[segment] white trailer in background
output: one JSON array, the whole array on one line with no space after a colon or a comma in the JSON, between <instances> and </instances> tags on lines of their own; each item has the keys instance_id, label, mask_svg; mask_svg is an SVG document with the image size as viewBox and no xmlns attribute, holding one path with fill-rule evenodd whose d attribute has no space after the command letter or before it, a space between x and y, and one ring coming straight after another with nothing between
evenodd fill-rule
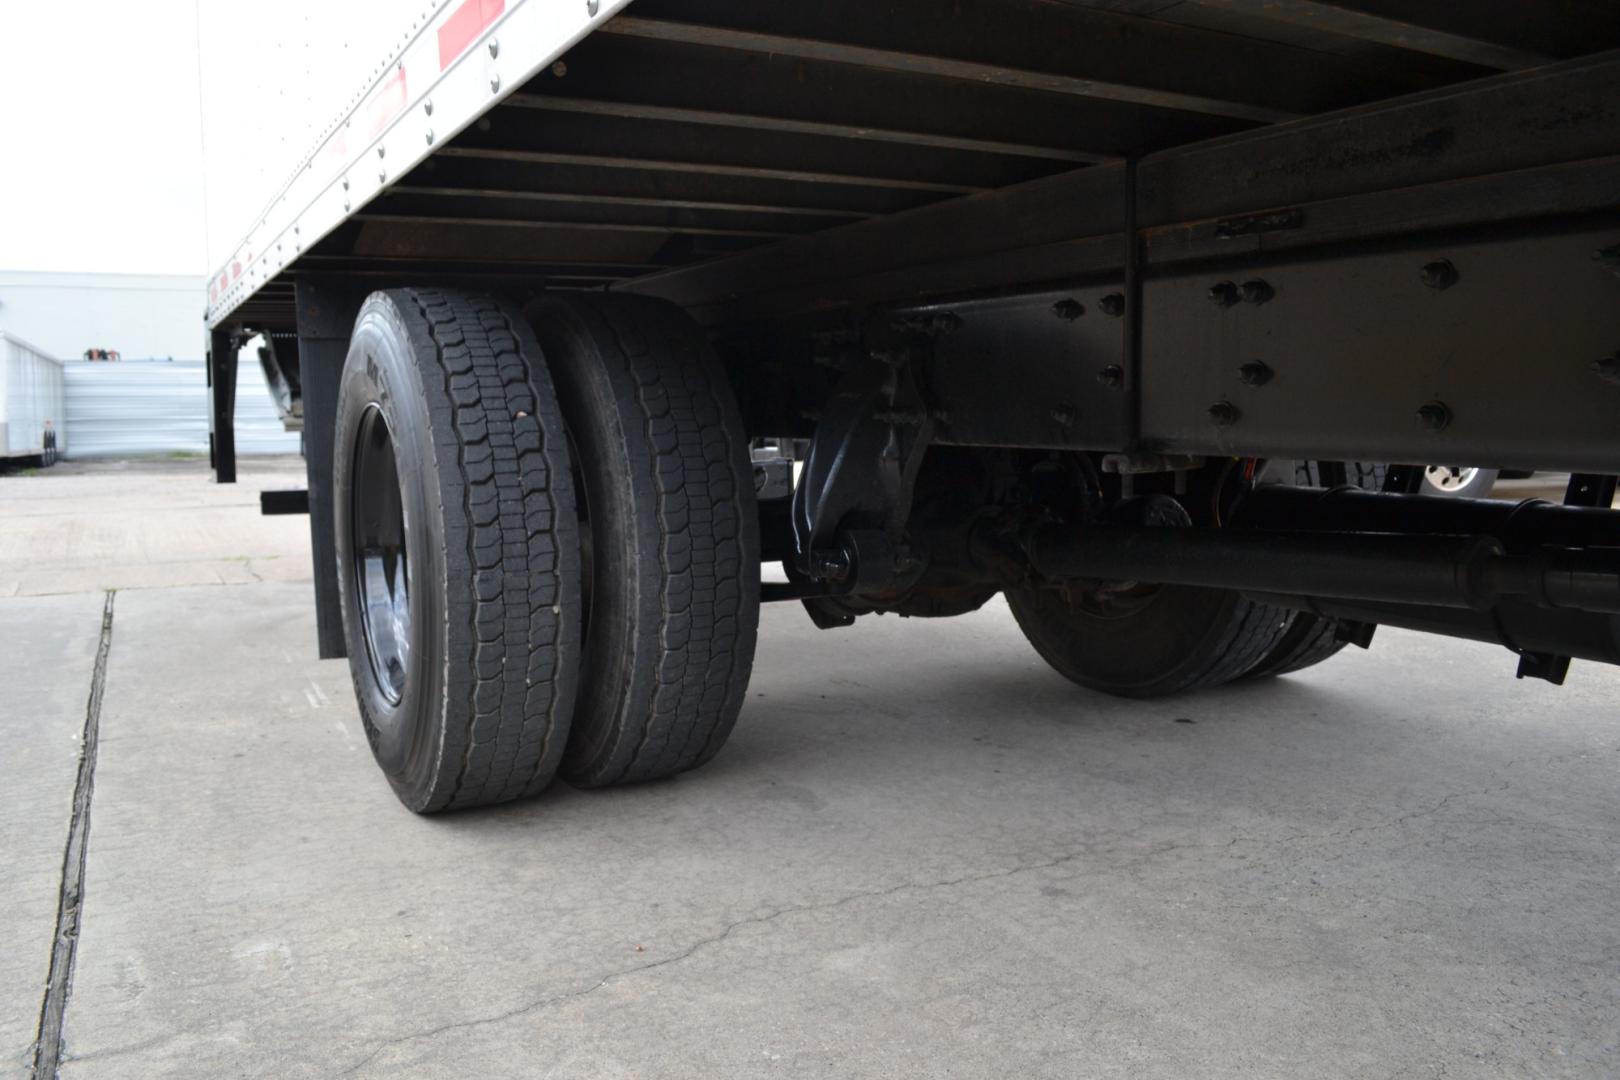
<instances>
[{"instance_id":1,"label":"white trailer in background","mask_svg":"<svg viewBox=\"0 0 1620 1080\"><path fill-rule=\"evenodd\" d=\"M38 458L49 461L66 448L64 425L64 383L62 362L13 335L0 330L0 460Z\"/></svg>"}]
</instances>

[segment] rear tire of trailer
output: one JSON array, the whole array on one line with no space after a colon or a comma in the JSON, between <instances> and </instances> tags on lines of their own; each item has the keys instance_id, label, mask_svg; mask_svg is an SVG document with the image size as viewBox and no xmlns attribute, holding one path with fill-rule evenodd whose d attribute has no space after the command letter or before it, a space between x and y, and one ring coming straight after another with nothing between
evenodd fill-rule
<instances>
[{"instance_id":1,"label":"rear tire of trailer","mask_svg":"<svg viewBox=\"0 0 1620 1080\"><path fill-rule=\"evenodd\" d=\"M1294 612L1289 615L1289 625L1274 647L1242 677L1256 679L1286 675L1317 665L1337 655L1348 643L1340 637L1340 621L1306 612ZM1348 462L1343 464L1346 482L1363 490L1380 491L1385 488L1388 466L1382 463ZM1322 464L1314 461L1298 461L1296 465L1295 484L1306 487L1325 487Z\"/></svg>"},{"instance_id":2,"label":"rear tire of trailer","mask_svg":"<svg viewBox=\"0 0 1620 1080\"><path fill-rule=\"evenodd\" d=\"M553 390L531 332L518 311L489 297L445 290L398 289L372 294L360 309L339 387L334 469L334 517L344 634L364 730L377 760L403 804L421 813L498 803L537 794L552 779L564 749L574 705L580 647L579 539L567 445Z\"/></svg>"},{"instance_id":3,"label":"rear tire of trailer","mask_svg":"<svg viewBox=\"0 0 1620 1080\"><path fill-rule=\"evenodd\" d=\"M552 372L573 447L587 557L586 620L582 682L562 775L576 786L595 787L667 777L701 765L717 753L733 729L747 689L757 632L759 595L759 535L748 440L729 384L704 335L682 310L665 302L633 296L546 297L526 309Z\"/></svg>"},{"instance_id":4,"label":"rear tire of trailer","mask_svg":"<svg viewBox=\"0 0 1620 1080\"><path fill-rule=\"evenodd\" d=\"M1249 601L1236 592L1182 586L1152 586L1104 605L1086 595L1054 589L1026 588L1008 590L1006 597L1018 625L1038 654L1060 674L1087 688L1122 697L1154 698L1223 684L1241 676L1272 649L1289 624L1286 611Z\"/></svg>"},{"instance_id":5,"label":"rear tire of trailer","mask_svg":"<svg viewBox=\"0 0 1620 1080\"><path fill-rule=\"evenodd\" d=\"M1348 643L1339 637L1339 620L1304 612L1294 612L1284 633L1273 648L1243 676L1249 680L1287 675L1326 661L1341 652Z\"/></svg>"}]
</instances>

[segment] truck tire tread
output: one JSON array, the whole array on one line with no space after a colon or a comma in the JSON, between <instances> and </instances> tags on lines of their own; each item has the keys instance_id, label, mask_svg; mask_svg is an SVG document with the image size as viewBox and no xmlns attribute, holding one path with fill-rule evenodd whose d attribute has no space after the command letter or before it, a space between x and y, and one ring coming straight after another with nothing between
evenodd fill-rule
<instances>
[{"instance_id":1,"label":"truck tire tread","mask_svg":"<svg viewBox=\"0 0 1620 1080\"><path fill-rule=\"evenodd\" d=\"M678 307L641 297L592 296L544 299L528 309L556 378L587 489L601 490L606 476L629 492L629 537L606 537L593 520L593 543L602 556L606 544L631 543L624 560L628 582L596 576L595 589L631 587L634 616L625 627L587 627L587 677L562 770L571 784L592 787L664 778L702 765L717 753L735 726L746 692L757 636L759 545L748 444L729 383L700 331ZM605 647L609 632L620 635L616 650ZM586 415L603 407L613 416Z\"/></svg>"}]
</instances>

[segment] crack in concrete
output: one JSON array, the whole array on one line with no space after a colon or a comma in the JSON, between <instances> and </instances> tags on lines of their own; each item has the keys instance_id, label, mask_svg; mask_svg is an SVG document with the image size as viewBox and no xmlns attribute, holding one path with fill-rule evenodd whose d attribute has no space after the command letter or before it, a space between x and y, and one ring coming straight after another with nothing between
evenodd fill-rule
<instances>
[{"instance_id":1,"label":"crack in concrete","mask_svg":"<svg viewBox=\"0 0 1620 1080\"><path fill-rule=\"evenodd\" d=\"M701 938L680 951L658 960L613 971L581 989L548 995L495 1014L458 1021L384 1040L358 1061L334 1075L347 1076L356 1073L392 1047L434 1038L445 1033L497 1024L556 1005L586 997L619 980L684 961L700 951L723 942L740 928L769 924L790 915L831 910L862 900L876 899L909 891L923 892L997 880L1033 872L1054 869L1090 855L1103 856L1129 853L1133 848L1117 845L1102 848L1094 844L1048 859L1001 869L924 882L906 882L880 889L859 891L822 903L789 906L732 921L715 934ZM1222 843L1176 843L1149 847L1143 854L1149 859L1180 850L1225 850L1242 843L1270 846L1308 840L1345 839L1362 833L1384 831L1437 814L1457 798L1505 790L1507 782L1483 791L1451 792L1433 804L1378 824L1320 833L1298 833L1276 838L1234 837Z\"/></svg>"},{"instance_id":2,"label":"crack in concrete","mask_svg":"<svg viewBox=\"0 0 1620 1080\"><path fill-rule=\"evenodd\" d=\"M83 911L87 853L99 734L99 722L106 681L113 626L115 590L106 591L98 644L92 673L80 746L80 757L68 832L64 847L58 907L45 992L42 1000L31 1072L33 1080L55 1080L62 1060L65 1013L71 989Z\"/></svg>"},{"instance_id":3,"label":"crack in concrete","mask_svg":"<svg viewBox=\"0 0 1620 1080\"><path fill-rule=\"evenodd\" d=\"M860 900L878 898L910 890L924 891L986 881L1059 866L1085 855L1089 851L1082 850L1038 863L929 882L907 882L881 889L860 891L824 903L788 906L730 922L718 933L699 939L680 951L659 960L613 971L583 989L543 997L498 1014L456 1022L384 1041L359 1061L336 1075L351 1075L392 1046L435 1037L446 1032L498 1023L556 1004L585 997L620 979L670 965L685 960L706 947L723 942L741 927L767 924L789 915L829 910Z\"/></svg>"},{"instance_id":4,"label":"crack in concrete","mask_svg":"<svg viewBox=\"0 0 1620 1080\"><path fill-rule=\"evenodd\" d=\"M134 1043L81 1054L63 1052L61 1059L62 1063L74 1063L105 1060L138 1052L159 1045L173 1041L179 1037L179 1033L166 1033Z\"/></svg>"}]
</instances>

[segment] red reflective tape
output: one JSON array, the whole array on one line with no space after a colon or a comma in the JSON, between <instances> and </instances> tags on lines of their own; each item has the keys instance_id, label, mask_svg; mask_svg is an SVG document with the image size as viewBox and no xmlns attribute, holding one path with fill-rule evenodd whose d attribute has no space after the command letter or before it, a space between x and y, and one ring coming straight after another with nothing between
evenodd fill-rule
<instances>
[{"instance_id":1,"label":"red reflective tape","mask_svg":"<svg viewBox=\"0 0 1620 1080\"><path fill-rule=\"evenodd\" d=\"M323 161L334 161L346 164L349 156L347 133L345 128L340 128L327 142L323 148L320 155Z\"/></svg>"},{"instance_id":2,"label":"red reflective tape","mask_svg":"<svg viewBox=\"0 0 1620 1080\"><path fill-rule=\"evenodd\" d=\"M240 277L241 271L241 265L239 261L233 261L231 268L231 279L233 283Z\"/></svg>"},{"instance_id":3,"label":"red reflective tape","mask_svg":"<svg viewBox=\"0 0 1620 1080\"><path fill-rule=\"evenodd\" d=\"M392 120L403 112L407 103L406 69L400 65L395 72L378 90L365 109L368 120L368 136L373 139L382 132Z\"/></svg>"},{"instance_id":4,"label":"red reflective tape","mask_svg":"<svg viewBox=\"0 0 1620 1080\"><path fill-rule=\"evenodd\" d=\"M438 30L438 46L441 72L449 67L504 11L504 0L464 0Z\"/></svg>"}]
</instances>

